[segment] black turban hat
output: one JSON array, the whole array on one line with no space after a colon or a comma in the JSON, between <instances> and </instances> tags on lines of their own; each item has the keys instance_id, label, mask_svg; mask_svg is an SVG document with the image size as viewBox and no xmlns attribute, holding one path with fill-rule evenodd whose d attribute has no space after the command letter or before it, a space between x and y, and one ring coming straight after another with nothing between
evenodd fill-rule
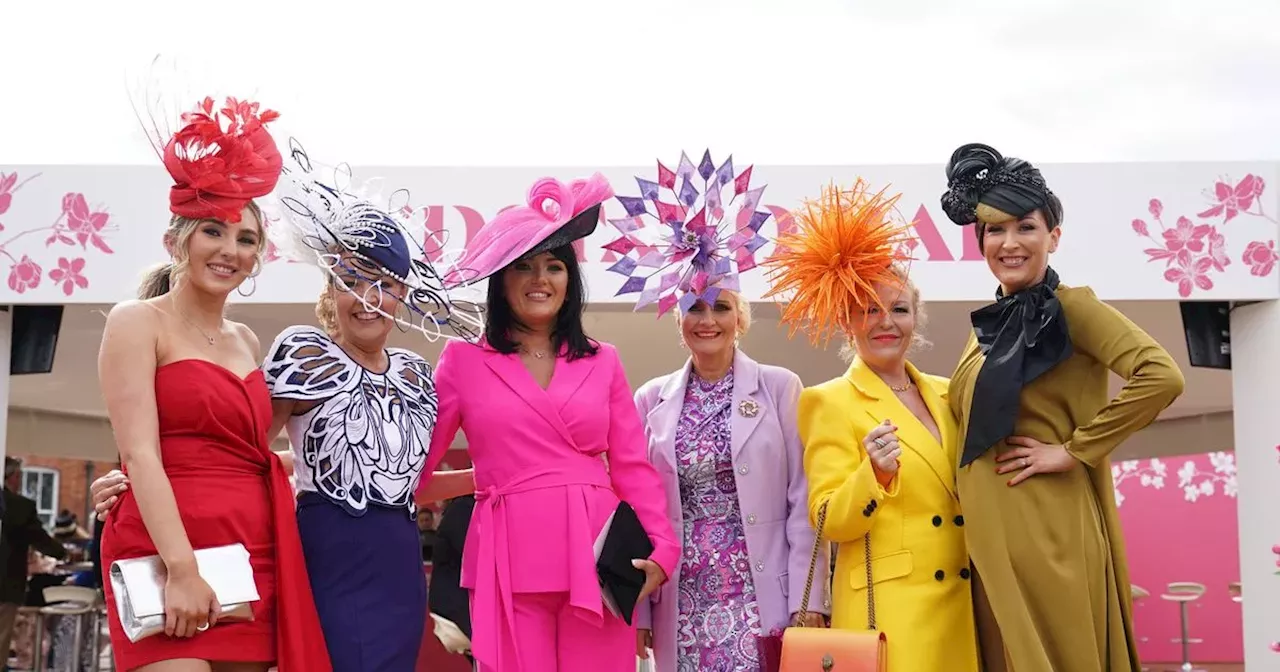
<instances>
[{"instance_id":1,"label":"black turban hat","mask_svg":"<svg viewBox=\"0 0 1280 672\"><path fill-rule=\"evenodd\" d=\"M971 312L971 322L978 345L985 358L977 375L960 466L967 466L1014 432L1020 410L1022 388L1070 357L1073 351L1066 319L1056 293L1060 281L1056 272L1049 267L1042 282L1009 295L999 290L996 302ZM980 241L986 225L1019 219L1040 208L1048 209L1051 228L1062 220L1062 205L1047 185L1039 170L1024 160L1004 157L991 146L974 143L955 149L946 167L948 189L940 199L947 216L957 225L975 224Z\"/></svg>"},{"instance_id":2,"label":"black turban hat","mask_svg":"<svg viewBox=\"0 0 1280 672\"><path fill-rule=\"evenodd\" d=\"M1002 156L995 148L979 143L970 143L955 149L946 166L948 188L941 198L942 209L954 223L962 226L976 223L991 224L1020 218L1039 208L1049 208L1054 221L1060 221L1062 216L1061 202L1055 197L1038 169L1025 160Z\"/></svg>"}]
</instances>

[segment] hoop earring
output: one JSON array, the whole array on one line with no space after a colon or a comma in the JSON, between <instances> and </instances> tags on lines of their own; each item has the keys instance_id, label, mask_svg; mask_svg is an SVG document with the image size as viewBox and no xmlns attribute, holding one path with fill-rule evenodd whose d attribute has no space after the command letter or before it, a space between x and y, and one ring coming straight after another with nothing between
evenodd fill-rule
<instances>
[{"instance_id":1,"label":"hoop earring","mask_svg":"<svg viewBox=\"0 0 1280 672\"><path fill-rule=\"evenodd\" d=\"M244 283L243 281L240 286L237 287L237 293L245 297L251 297L256 291L256 275L251 275L246 278L251 284L251 289L247 292L243 291Z\"/></svg>"}]
</instances>

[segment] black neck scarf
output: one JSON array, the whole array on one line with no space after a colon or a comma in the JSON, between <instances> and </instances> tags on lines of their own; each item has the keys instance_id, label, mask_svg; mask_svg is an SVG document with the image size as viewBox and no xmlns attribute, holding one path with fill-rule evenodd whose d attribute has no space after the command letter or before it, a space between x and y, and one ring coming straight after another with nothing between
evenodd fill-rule
<instances>
[{"instance_id":1,"label":"black neck scarf","mask_svg":"<svg viewBox=\"0 0 1280 672\"><path fill-rule=\"evenodd\" d=\"M1071 356L1073 352L1065 316L1055 292L1060 282L1057 273L1049 267L1042 282L1007 296L998 290L996 302L971 313L971 321L979 347L987 357L978 373L970 406L970 415L960 465L964 467L979 457L998 442L1011 436L1020 410L1020 395L1023 387Z\"/></svg>"}]
</instances>

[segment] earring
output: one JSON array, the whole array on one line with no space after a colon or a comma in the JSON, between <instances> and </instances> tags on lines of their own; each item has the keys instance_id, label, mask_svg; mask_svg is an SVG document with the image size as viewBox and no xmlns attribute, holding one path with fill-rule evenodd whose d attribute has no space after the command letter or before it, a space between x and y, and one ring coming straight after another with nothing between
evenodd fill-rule
<instances>
[{"instance_id":1,"label":"earring","mask_svg":"<svg viewBox=\"0 0 1280 672\"><path fill-rule=\"evenodd\" d=\"M251 275L246 278L252 286L248 292L243 291L244 283L237 287L237 293L238 293L245 297L251 296L256 290L256 275Z\"/></svg>"}]
</instances>

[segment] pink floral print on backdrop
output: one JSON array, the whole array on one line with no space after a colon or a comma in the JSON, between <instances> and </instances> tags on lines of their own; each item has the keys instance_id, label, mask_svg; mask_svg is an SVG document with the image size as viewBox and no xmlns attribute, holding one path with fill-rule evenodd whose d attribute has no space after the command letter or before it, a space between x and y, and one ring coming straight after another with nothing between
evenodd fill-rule
<instances>
[{"instance_id":1,"label":"pink floral print on backdrop","mask_svg":"<svg viewBox=\"0 0 1280 672\"><path fill-rule=\"evenodd\" d=\"M1172 225L1165 223L1163 203L1158 199L1150 199L1147 211L1159 229L1154 236L1147 219L1133 219L1131 226L1136 234L1157 245L1144 250L1149 262L1163 261L1165 265L1164 279L1177 286L1179 297L1188 298L1197 290L1208 291L1214 287L1213 274L1225 272L1233 260L1229 253L1225 230L1228 223L1242 215L1262 218L1273 223L1278 221L1264 211L1262 195L1265 190L1265 180L1250 173L1233 185L1229 180L1220 180L1205 193L1210 207L1194 215L1196 221L1186 216L1178 216ZM1254 277L1267 277L1274 271L1280 258L1275 251L1275 240L1249 241L1240 259ZM1220 219L1216 224L1202 221Z\"/></svg>"},{"instance_id":2,"label":"pink floral print on backdrop","mask_svg":"<svg viewBox=\"0 0 1280 672\"><path fill-rule=\"evenodd\" d=\"M17 173L5 174L0 172L0 216L5 215L11 206L13 198L13 194L19 190L24 184L34 178L34 176L19 183ZM0 232L4 231L4 227L2 222L0 222Z\"/></svg>"},{"instance_id":3,"label":"pink floral print on backdrop","mask_svg":"<svg viewBox=\"0 0 1280 672\"><path fill-rule=\"evenodd\" d=\"M108 211L99 206L91 206L83 193L71 192L63 196L58 215L50 225L29 227L15 231L0 243L0 258L9 261L8 287L11 291L22 294L40 287L42 279L46 277L67 296L89 286L86 257L74 254L115 253L106 240L114 231ZM14 196L22 186L40 176L35 174L20 182L17 173L0 173L0 216L6 215L12 205ZM43 249L31 245L31 234L46 234ZM49 253L55 247L71 247L72 254ZM0 220L0 233L11 230Z\"/></svg>"},{"instance_id":4,"label":"pink floral print on backdrop","mask_svg":"<svg viewBox=\"0 0 1280 672\"><path fill-rule=\"evenodd\" d=\"M1255 276L1265 277L1271 274L1279 257L1275 250L1275 241L1253 241L1248 244L1243 256L1243 262L1250 266L1250 273Z\"/></svg>"},{"instance_id":5,"label":"pink floral print on backdrop","mask_svg":"<svg viewBox=\"0 0 1280 672\"><path fill-rule=\"evenodd\" d=\"M50 270L48 276L54 282L60 284L64 294L70 296L76 288L84 289L88 287L88 281L82 273L86 262L82 257L71 260L61 256L58 260L58 267Z\"/></svg>"},{"instance_id":6,"label":"pink floral print on backdrop","mask_svg":"<svg viewBox=\"0 0 1280 672\"><path fill-rule=\"evenodd\" d=\"M1272 546L1272 553L1277 556L1276 563L1277 567L1280 567L1280 544ZM1280 653L1280 642L1272 642L1270 647L1273 652ZM1275 574L1280 577L1280 570L1276 570Z\"/></svg>"},{"instance_id":7,"label":"pink floral print on backdrop","mask_svg":"<svg viewBox=\"0 0 1280 672\"><path fill-rule=\"evenodd\" d=\"M12 265L8 279L8 285L10 289L20 294L39 286L42 274L41 266L25 254Z\"/></svg>"},{"instance_id":8,"label":"pink floral print on backdrop","mask_svg":"<svg viewBox=\"0 0 1280 672\"><path fill-rule=\"evenodd\" d=\"M1275 560L1278 569L1275 573L1276 576L1280 576L1280 544L1275 544L1271 550L1273 555L1277 556ZM1276 653L1280 653L1280 641L1273 641L1270 646L1271 650ZM1280 453L1280 445L1275 445L1276 453Z\"/></svg>"},{"instance_id":9,"label":"pink floral print on backdrop","mask_svg":"<svg viewBox=\"0 0 1280 672\"><path fill-rule=\"evenodd\" d=\"M274 242L268 236L262 259L262 263L264 266L275 262L283 258ZM263 209L263 216L262 225L264 233L272 227L282 220L278 214L269 209Z\"/></svg>"}]
</instances>

